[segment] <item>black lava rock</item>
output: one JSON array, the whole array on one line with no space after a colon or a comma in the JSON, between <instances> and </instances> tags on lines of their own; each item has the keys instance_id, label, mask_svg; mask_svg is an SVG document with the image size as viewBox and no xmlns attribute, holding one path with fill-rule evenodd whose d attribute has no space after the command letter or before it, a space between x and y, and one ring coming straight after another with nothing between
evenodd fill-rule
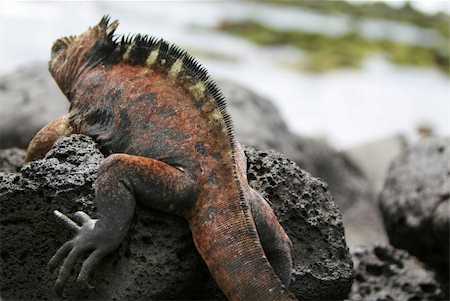
<instances>
[{"instance_id":1,"label":"black lava rock","mask_svg":"<svg viewBox=\"0 0 450 301\"><path fill-rule=\"evenodd\" d=\"M15 172L19 171L23 163L24 158L26 153L24 150L17 148L9 148L7 149L0 149L0 171L7 172L12 173L10 172Z\"/></svg>"},{"instance_id":2,"label":"black lava rock","mask_svg":"<svg viewBox=\"0 0 450 301\"><path fill-rule=\"evenodd\" d=\"M429 138L421 141L416 145L408 149L403 153L392 163L382 192L380 196L380 205L383 215L384 222L392 245L398 248L405 249L426 263L434 267L447 285L443 287L448 293L449 253L449 226L450 204L450 138L443 139Z\"/></svg>"},{"instance_id":3,"label":"black lava rock","mask_svg":"<svg viewBox=\"0 0 450 301\"><path fill-rule=\"evenodd\" d=\"M352 261L344 237L344 230L340 213L328 189L328 185L324 181L314 177L302 170L292 161L274 151L262 151L246 146L245 151L248 161L248 178L250 186L261 192L271 205L291 240L294 248L294 270L290 289L300 300L336 300L345 298L352 284Z\"/></svg>"},{"instance_id":4,"label":"black lava rock","mask_svg":"<svg viewBox=\"0 0 450 301\"><path fill-rule=\"evenodd\" d=\"M19 173L0 173L0 235L3 241L0 246L1 272L2 279L0 288L2 297L6 299L59 299L51 289L56 276L47 271L47 263L58 247L74 235L57 223L51 212L56 209L69 215L81 209L96 217L93 201L96 172L103 158L92 139L80 134L58 140L43 160L32 162L24 166ZM246 147L250 167L249 175L250 183L270 200L294 244L295 267L291 289L300 299L333 299L342 298L348 293L352 280L352 265L345 241L341 217L324 182L314 178L299 169L293 162L274 152L262 152ZM117 300L146 298L151 299L199 299L224 298L212 280L206 267L195 249L187 224L183 219L146 208L138 205L130 232L120 247L106 258L96 269L91 282L96 287L89 290L78 287L75 283L75 275L71 276L68 286L64 292L66 299L110 299Z\"/></svg>"},{"instance_id":5,"label":"black lava rock","mask_svg":"<svg viewBox=\"0 0 450 301\"><path fill-rule=\"evenodd\" d=\"M444 300L444 296L439 283L436 279L435 274L425 268L423 264L403 250L399 250L389 246L375 246L377 247L362 248L352 253L355 266L355 279L349 299L355 301L407 300L409 301Z\"/></svg>"},{"instance_id":6,"label":"black lava rock","mask_svg":"<svg viewBox=\"0 0 450 301\"><path fill-rule=\"evenodd\" d=\"M56 224L52 212L55 208L64 212L72 212L79 209L94 212L94 207L92 201L92 187L96 178L96 173L103 155L98 151L90 138L82 136L73 136L59 140L43 160L39 160L23 166L19 173L0 173L0 231L1 243L0 247L1 273L0 290L2 298L6 300L32 300L55 299L56 297L52 291L54 276L47 271L47 263L58 247L72 235L61 226Z\"/></svg>"}]
</instances>

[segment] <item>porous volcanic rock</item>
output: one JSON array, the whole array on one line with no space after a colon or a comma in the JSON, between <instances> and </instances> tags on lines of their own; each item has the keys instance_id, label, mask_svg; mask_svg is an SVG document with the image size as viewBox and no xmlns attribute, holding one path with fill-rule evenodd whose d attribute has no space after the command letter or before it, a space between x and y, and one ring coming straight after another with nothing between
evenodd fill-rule
<instances>
[{"instance_id":1,"label":"porous volcanic rock","mask_svg":"<svg viewBox=\"0 0 450 301\"><path fill-rule=\"evenodd\" d=\"M283 227L292 241L294 250L294 259L293 276L290 289L300 300L337 300L345 298L352 283L352 263L344 236L344 229L339 211L328 189L327 183L320 179L312 177L309 173L302 170L292 161L274 151L262 151L249 147L244 147L245 152L248 159L248 176L249 184L263 195L269 202L276 213Z\"/></svg>"},{"instance_id":2,"label":"porous volcanic rock","mask_svg":"<svg viewBox=\"0 0 450 301\"><path fill-rule=\"evenodd\" d=\"M402 153L391 165L384 187L380 195L380 205L391 244L396 247L404 249L448 276L449 266L449 232L450 176L450 138L428 138L422 140Z\"/></svg>"},{"instance_id":3,"label":"porous volcanic rock","mask_svg":"<svg viewBox=\"0 0 450 301\"><path fill-rule=\"evenodd\" d=\"M56 297L51 290L53 277L48 271L46 265L52 254L60 244L70 237L68 232L62 227L56 224L52 214L53 209L58 209L64 212L71 212L78 207L91 213L93 209L91 193L99 163L103 157L90 140L83 137L72 137L71 141L77 144L73 147L65 141L58 142L56 147L49 152L44 160L40 160L24 166L19 173L0 172L0 234L1 240L0 251L1 269L0 294L6 300L32 300L55 299Z\"/></svg>"},{"instance_id":4,"label":"porous volcanic rock","mask_svg":"<svg viewBox=\"0 0 450 301\"><path fill-rule=\"evenodd\" d=\"M93 188L97 169L103 158L92 139L81 135L73 135L59 140L45 158L25 165L18 173L0 173L0 225L1 294L4 299L58 299L51 288L56 276L47 271L46 264L57 248L74 235L57 223L52 213L55 208L69 215L81 209L95 217L95 207L93 203ZM249 177L253 185L272 201L276 211L294 244L295 267L291 289L299 298L322 299L341 299L348 293L352 280L352 264L345 242L341 218L323 181L315 179L279 154L272 152L260 152L250 148L245 148L249 157ZM72 276L64 293L66 299L136 299L144 297L150 299L200 299L223 298L210 277L206 267L195 249L187 224L183 219L148 209L138 205L131 229L123 244L97 267L92 279L93 289L84 290L76 285Z\"/></svg>"},{"instance_id":5,"label":"porous volcanic rock","mask_svg":"<svg viewBox=\"0 0 450 301\"><path fill-rule=\"evenodd\" d=\"M355 279L349 299L353 301L405 300L429 301L444 300L444 296L439 284L434 273L426 269L423 264L403 250L396 249L391 246L377 246L368 248L361 248L352 252L355 268Z\"/></svg>"}]
</instances>

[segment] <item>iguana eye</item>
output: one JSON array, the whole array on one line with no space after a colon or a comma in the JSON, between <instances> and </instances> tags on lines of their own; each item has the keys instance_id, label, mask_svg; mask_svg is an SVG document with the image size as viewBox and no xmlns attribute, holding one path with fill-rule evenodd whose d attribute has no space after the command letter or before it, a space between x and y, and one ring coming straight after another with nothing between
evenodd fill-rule
<instances>
[{"instance_id":1,"label":"iguana eye","mask_svg":"<svg viewBox=\"0 0 450 301\"><path fill-rule=\"evenodd\" d=\"M74 37L72 36L68 36L70 37L66 37L56 40L53 45L51 51L51 57L52 59L57 55L63 50L67 48L70 43L74 40Z\"/></svg>"},{"instance_id":2,"label":"iguana eye","mask_svg":"<svg viewBox=\"0 0 450 301\"><path fill-rule=\"evenodd\" d=\"M57 55L64 49L67 48L67 44L62 40L60 39L55 42L54 43L51 50L51 57L52 59Z\"/></svg>"}]
</instances>

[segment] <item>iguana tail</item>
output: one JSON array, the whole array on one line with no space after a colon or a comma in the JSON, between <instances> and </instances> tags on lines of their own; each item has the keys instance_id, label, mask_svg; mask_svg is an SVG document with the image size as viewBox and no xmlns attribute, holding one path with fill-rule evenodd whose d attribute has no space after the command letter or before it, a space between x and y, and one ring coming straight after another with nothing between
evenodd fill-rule
<instances>
[{"instance_id":1,"label":"iguana tail","mask_svg":"<svg viewBox=\"0 0 450 301\"><path fill-rule=\"evenodd\" d=\"M212 275L226 296L231 300L297 300L281 282L274 272L263 251L249 207L245 201L245 196L231 187L235 185L228 185L228 191L209 191L200 196L196 204L196 212L189 221L195 244L206 263Z\"/></svg>"}]
</instances>

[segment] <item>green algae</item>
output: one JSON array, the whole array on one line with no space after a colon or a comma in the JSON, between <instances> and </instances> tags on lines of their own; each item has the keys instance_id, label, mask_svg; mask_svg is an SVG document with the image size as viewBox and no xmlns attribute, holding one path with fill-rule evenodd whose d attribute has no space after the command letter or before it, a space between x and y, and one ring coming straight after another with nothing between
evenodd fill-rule
<instances>
[{"instance_id":1,"label":"green algae","mask_svg":"<svg viewBox=\"0 0 450 301\"><path fill-rule=\"evenodd\" d=\"M376 53L380 53L393 63L403 65L419 67L434 67L450 75L448 44L440 48L435 48L413 45L387 40L369 40L353 32L338 36L334 36L288 29L276 29L255 21L222 21L218 26L218 30L242 37L257 44L265 46L284 45L292 46L307 53L306 59L299 64L302 69L313 72L320 72L340 68L359 68L367 57Z\"/></svg>"}]
</instances>

